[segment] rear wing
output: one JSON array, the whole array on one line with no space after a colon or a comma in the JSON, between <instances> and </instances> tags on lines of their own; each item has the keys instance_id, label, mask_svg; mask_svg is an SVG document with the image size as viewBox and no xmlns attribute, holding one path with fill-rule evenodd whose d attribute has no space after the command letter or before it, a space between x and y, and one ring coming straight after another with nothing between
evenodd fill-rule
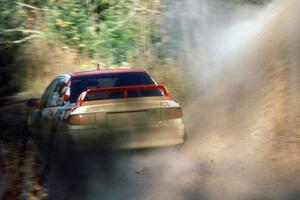
<instances>
[{"instance_id":1,"label":"rear wing","mask_svg":"<svg viewBox=\"0 0 300 200\"><path fill-rule=\"evenodd\" d=\"M123 98L128 98L128 91L139 90L145 90L158 89L162 91L164 95L165 96L169 97L170 95L170 94L165 85L137 85L135 86L125 86L119 87L101 88L89 89L83 92L79 97L77 103L78 106L80 106L87 100L86 98L88 94L102 93L109 92L118 91L122 91L123 95Z\"/></svg>"}]
</instances>

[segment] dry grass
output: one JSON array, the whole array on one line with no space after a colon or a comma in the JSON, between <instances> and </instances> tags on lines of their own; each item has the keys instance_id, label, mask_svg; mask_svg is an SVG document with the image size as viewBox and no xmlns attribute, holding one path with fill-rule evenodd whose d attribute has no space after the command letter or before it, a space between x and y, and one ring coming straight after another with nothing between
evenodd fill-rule
<instances>
[{"instance_id":1,"label":"dry grass","mask_svg":"<svg viewBox=\"0 0 300 200\"><path fill-rule=\"evenodd\" d=\"M19 57L18 63L22 63L22 67L26 70L26 88L27 92L35 94L37 93L40 94L50 82L52 80L58 75L65 73L76 71L86 70L93 69L95 65L92 60L83 54L80 54L75 50L69 47L63 43L56 39L39 38L41 39L32 40L26 47L21 51L24 52L20 58Z\"/></svg>"}]
</instances>

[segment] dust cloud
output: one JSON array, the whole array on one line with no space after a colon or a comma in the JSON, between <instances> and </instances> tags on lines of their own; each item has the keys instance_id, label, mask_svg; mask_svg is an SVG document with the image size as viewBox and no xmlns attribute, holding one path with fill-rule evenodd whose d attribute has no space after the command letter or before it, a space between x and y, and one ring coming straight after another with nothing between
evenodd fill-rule
<instances>
[{"instance_id":1,"label":"dust cloud","mask_svg":"<svg viewBox=\"0 0 300 200\"><path fill-rule=\"evenodd\" d=\"M178 152L161 152L153 153L150 157L140 158L148 160L149 166L159 170L157 176L141 199L229 199L300 199L300 111L299 107L300 97L300 12L300 2L296 0L277 1L263 6L243 5L237 8L233 7L226 7L223 1L188 0L190 1L172 1L173 5L166 9L166 26L175 42L176 50L182 63L193 78L193 87L194 97L185 111L187 130L189 137L184 147ZM153 160L165 161L161 167L154 167Z\"/></svg>"}]
</instances>

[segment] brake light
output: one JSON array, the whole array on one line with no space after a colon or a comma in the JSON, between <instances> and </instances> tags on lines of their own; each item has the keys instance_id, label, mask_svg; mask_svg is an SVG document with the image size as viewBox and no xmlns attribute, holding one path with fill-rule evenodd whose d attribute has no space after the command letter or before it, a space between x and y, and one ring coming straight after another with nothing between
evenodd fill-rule
<instances>
[{"instance_id":1,"label":"brake light","mask_svg":"<svg viewBox=\"0 0 300 200\"><path fill-rule=\"evenodd\" d=\"M96 121L95 114L91 113L93 114L79 114L71 115L65 120L65 124L66 123L70 125L92 125L96 123Z\"/></svg>"},{"instance_id":2,"label":"brake light","mask_svg":"<svg viewBox=\"0 0 300 200\"><path fill-rule=\"evenodd\" d=\"M182 109L179 107L175 107L177 108L165 108L161 109L161 120L167 120L171 119L182 118L183 116Z\"/></svg>"}]
</instances>

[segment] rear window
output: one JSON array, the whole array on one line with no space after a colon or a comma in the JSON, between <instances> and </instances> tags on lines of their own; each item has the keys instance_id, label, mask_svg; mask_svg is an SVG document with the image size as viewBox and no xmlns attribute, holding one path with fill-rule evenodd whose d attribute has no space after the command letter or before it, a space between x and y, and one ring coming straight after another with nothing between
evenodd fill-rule
<instances>
[{"instance_id":1,"label":"rear window","mask_svg":"<svg viewBox=\"0 0 300 200\"><path fill-rule=\"evenodd\" d=\"M77 100L80 94L84 91L88 89L100 88L117 87L123 86L146 85L153 85L156 83L152 79L147 73L143 72L132 72L128 73L118 73L106 74L92 75L73 78L71 81L71 93L70 100L73 104ZM89 95L89 100L110 99L123 98L122 91L113 91L115 92L96 93L98 94ZM128 91L128 98L133 97L156 96L162 96L162 92L157 89L149 90Z\"/></svg>"}]
</instances>

